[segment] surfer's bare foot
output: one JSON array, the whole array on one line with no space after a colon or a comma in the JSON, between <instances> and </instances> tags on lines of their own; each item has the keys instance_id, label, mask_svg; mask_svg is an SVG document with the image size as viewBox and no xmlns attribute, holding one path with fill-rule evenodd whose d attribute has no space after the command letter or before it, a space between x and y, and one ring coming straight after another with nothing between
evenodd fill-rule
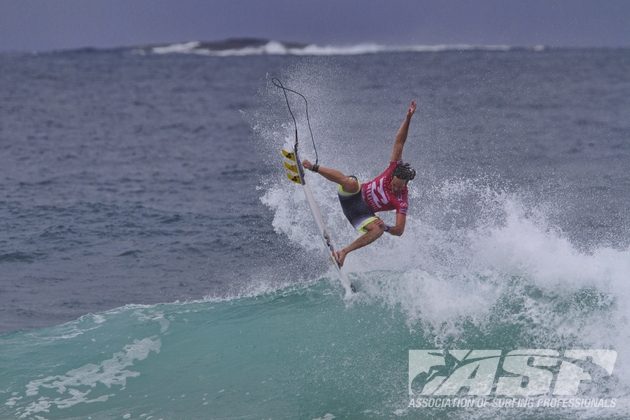
<instances>
[{"instance_id":1,"label":"surfer's bare foot","mask_svg":"<svg viewBox=\"0 0 630 420\"><path fill-rule=\"evenodd\" d=\"M312 170L313 166L313 165L310 161L305 159L302 162L303 167L309 170Z\"/></svg>"},{"instance_id":2,"label":"surfer's bare foot","mask_svg":"<svg viewBox=\"0 0 630 420\"><path fill-rule=\"evenodd\" d=\"M339 251L336 251L335 254L335 259L340 267L343 266L347 252L343 249Z\"/></svg>"}]
</instances>

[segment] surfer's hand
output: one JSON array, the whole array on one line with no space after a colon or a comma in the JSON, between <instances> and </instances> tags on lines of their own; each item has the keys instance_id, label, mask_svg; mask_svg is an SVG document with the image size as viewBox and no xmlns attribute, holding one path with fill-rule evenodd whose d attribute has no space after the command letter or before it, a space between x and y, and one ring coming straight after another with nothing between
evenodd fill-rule
<instances>
[{"instance_id":1,"label":"surfer's hand","mask_svg":"<svg viewBox=\"0 0 630 420\"><path fill-rule=\"evenodd\" d=\"M313 164L309 161L308 160L304 160L303 162L302 160L302 166L305 168L314 172L318 172L320 167L318 164Z\"/></svg>"},{"instance_id":2,"label":"surfer's hand","mask_svg":"<svg viewBox=\"0 0 630 420\"><path fill-rule=\"evenodd\" d=\"M412 101L408 109L407 114L410 117L414 115L417 106L415 101Z\"/></svg>"},{"instance_id":3,"label":"surfer's hand","mask_svg":"<svg viewBox=\"0 0 630 420\"><path fill-rule=\"evenodd\" d=\"M407 117L410 118L413 116L416 110L416 102L414 101L412 101L408 109L407 113Z\"/></svg>"},{"instance_id":4,"label":"surfer's hand","mask_svg":"<svg viewBox=\"0 0 630 420\"><path fill-rule=\"evenodd\" d=\"M346 256L348 252L347 252L345 249L345 248L338 251L335 251L334 256L336 261L340 268L341 267L342 267L344 263Z\"/></svg>"}]
</instances>

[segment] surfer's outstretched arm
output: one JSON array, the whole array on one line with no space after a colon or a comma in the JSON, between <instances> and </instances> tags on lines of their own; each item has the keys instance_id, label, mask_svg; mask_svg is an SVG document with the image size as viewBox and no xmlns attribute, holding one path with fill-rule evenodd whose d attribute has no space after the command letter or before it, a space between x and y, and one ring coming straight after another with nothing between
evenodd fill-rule
<instances>
[{"instance_id":1,"label":"surfer's outstretched arm","mask_svg":"<svg viewBox=\"0 0 630 420\"><path fill-rule=\"evenodd\" d=\"M407 137L410 123L411 119L414 114L416 110L416 102L412 101L410 105L406 115L397 133L393 148L391 157L389 161L398 161L402 159L402 154L403 150Z\"/></svg>"},{"instance_id":2,"label":"surfer's outstretched arm","mask_svg":"<svg viewBox=\"0 0 630 420\"><path fill-rule=\"evenodd\" d=\"M329 180L336 183L341 185L345 192L354 193L359 190L359 184L356 178L348 176L344 174L340 171L335 169L317 165L317 169L309 160L303 160L302 163L305 168L317 172L324 177Z\"/></svg>"}]
</instances>

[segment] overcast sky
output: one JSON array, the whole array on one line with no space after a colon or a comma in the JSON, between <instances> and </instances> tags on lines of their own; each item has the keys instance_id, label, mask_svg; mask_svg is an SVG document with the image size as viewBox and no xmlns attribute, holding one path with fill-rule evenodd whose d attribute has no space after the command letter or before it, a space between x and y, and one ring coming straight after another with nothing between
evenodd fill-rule
<instances>
[{"instance_id":1,"label":"overcast sky","mask_svg":"<svg viewBox=\"0 0 630 420\"><path fill-rule=\"evenodd\" d=\"M38 51L89 46L100 47L124 46L151 43L165 43L192 40L209 40L248 36L323 44L345 45L362 42L403 45L414 44L490 44L572 46L630 46L630 0L317 0L17 0L0 0L0 51Z\"/></svg>"}]
</instances>

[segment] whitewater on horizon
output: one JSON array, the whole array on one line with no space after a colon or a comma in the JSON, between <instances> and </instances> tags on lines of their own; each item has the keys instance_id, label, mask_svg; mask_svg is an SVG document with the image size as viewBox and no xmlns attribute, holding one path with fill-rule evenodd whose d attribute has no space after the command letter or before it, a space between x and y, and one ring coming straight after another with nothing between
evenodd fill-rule
<instances>
[{"instance_id":1,"label":"whitewater on horizon","mask_svg":"<svg viewBox=\"0 0 630 420\"><path fill-rule=\"evenodd\" d=\"M519 50L544 51L546 46L538 45L525 47L504 45L445 44L431 45L389 45L374 43L363 43L343 45L325 45L298 43L290 43L272 40L246 39L242 40L229 40L222 42L210 42L193 41L140 48L136 48L132 51L138 54L192 54L221 57L264 55L326 56L338 56L389 53L437 52L452 51L502 51Z\"/></svg>"}]
</instances>

